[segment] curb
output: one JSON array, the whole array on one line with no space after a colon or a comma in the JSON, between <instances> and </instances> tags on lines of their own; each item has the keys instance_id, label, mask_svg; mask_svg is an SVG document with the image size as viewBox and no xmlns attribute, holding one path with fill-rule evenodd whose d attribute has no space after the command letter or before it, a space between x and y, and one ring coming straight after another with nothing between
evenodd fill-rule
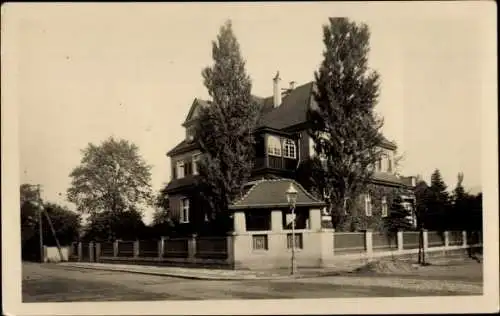
<instances>
[{"instance_id":1,"label":"curb","mask_svg":"<svg viewBox=\"0 0 500 316\"><path fill-rule=\"evenodd\" d=\"M242 277L231 277L209 276L200 276L184 274L164 272L146 271L142 271L131 269L111 267L93 266L82 265L74 264L60 264L63 266L75 268L106 271L111 271L131 273L147 275L151 275L169 277L173 277L186 279L199 280L207 280L230 281L257 280L272 280L295 279L300 277L285 276L263 277L254 276Z\"/></svg>"}]
</instances>

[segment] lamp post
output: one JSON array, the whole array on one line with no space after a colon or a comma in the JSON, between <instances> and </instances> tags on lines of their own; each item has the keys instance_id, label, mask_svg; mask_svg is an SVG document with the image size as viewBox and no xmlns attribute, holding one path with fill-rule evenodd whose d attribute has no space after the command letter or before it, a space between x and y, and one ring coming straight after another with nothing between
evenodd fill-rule
<instances>
[{"instance_id":1,"label":"lamp post","mask_svg":"<svg viewBox=\"0 0 500 316\"><path fill-rule=\"evenodd\" d=\"M292 219L292 246L291 267L291 274L295 276L296 270L295 249L295 208L297 197L297 192L293 185L293 183L290 183L290 186L286 192L286 197L289 205L291 209Z\"/></svg>"}]
</instances>

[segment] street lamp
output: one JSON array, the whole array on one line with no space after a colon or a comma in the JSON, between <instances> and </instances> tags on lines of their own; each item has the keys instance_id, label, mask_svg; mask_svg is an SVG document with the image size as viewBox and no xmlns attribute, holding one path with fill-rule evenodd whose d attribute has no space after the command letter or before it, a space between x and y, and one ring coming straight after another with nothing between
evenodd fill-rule
<instances>
[{"instance_id":1,"label":"street lamp","mask_svg":"<svg viewBox=\"0 0 500 316\"><path fill-rule=\"evenodd\" d=\"M296 271L295 252L295 209L297 197L297 190L294 188L293 183L290 183L290 186L286 192L286 197L289 205L291 209L292 219L292 247L291 268L291 274L294 275Z\"/></svg>"}]
</instances>

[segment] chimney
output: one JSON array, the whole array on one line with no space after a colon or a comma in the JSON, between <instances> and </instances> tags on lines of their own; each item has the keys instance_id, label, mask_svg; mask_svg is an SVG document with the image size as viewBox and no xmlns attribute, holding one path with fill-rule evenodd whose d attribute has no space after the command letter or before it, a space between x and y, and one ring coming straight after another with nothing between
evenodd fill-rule
<instances>
[{"instance_id":1,"label":"chimney","mask_svg":"<svg viewBox=\"0 0 500 316\"><path fill-rule=\"evenodd\" d=\"M273 104L274 108L276 108L280 106L281 102L281 94L280 83L281 79L279 75L279 71L277 71L276 75L273 79L273 98L274 102Z\"/></svg>"},{"instance_id":2,"label":"chimney","mask_svg":"<svg viewBox=\"0 0 500 316\"><path fill-rule=\"evenodd\" d=\"M291 90L295 89L295 86L296 82L295 81L291 81L289 84L289 90Z\"/></svg>"}]
</instances>

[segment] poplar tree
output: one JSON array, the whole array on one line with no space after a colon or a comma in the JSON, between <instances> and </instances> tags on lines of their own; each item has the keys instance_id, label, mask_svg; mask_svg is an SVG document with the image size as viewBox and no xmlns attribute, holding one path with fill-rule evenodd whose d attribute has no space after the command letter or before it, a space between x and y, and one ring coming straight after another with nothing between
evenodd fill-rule
<instances>
[{"instance_id":1,"label":"poplar tree","mask_svg":"<svg viewBox=\"0 0 500 316\"><path fill-rule=\"evenodd\" d=\"M213 65L204 69L202 75L210 97L209 105L201 110L196 130L196 138L204 153L201 159L199 169L199 183L200 193L203 199L209 206L208 219L216 219L221 214L226 214L229 205L240 193L243 185L248 179L253 168L254 152L254 139L253 132L258 116L258 108L251 95L252 82L245 69L245 61L241 54L239 44L233 31L231 21L227 21L220 29L216 41L212 41L212 49Z\"/></svg>"},{"instance_id":2,"label":"poplar tree","mask_svg":"<svg viewBox=\"0 0 500 316\"><path fill-rule=\"evenodd\" d=\"M373 112L379 96L379 73L368 68L368 60L370 31L366 24L358 24L346 18L329 18L329 24L323 26L324 58L319 69L315 74L316 90L313 95L318 107L310 109L308 115L310 126L309 133L315 144L315 149L321 161L321 169L316 172L320 179L316 179L315 183L319 183L323 186L320 190L328 203L332 218L333 227L337 228L344 222L357 222L357 215L354 211L353 202L360 193L365 190L373 173L373 167L380 155L380 146L383 140L380 130L384 122Z\"/></svg>"}]
</instances>

